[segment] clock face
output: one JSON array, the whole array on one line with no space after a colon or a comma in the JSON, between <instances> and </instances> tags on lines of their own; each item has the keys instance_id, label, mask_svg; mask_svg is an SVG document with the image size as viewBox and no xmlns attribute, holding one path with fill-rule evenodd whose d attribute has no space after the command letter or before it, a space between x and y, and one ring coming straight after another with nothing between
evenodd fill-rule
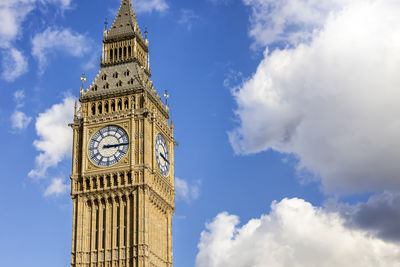
<instances>
[{"instance_id":1,"label":"clock face","mask_svg":"<svg viewBox=\"0 0 400 267\"><path fill-rule=\"evenodd\" d=\"M106 126L95 133L91 139L89 143L88 152L89 150L89 156L93 163L94 163L98 166L106 167L114 165L120 161L126 154L128 150L129 144L129 139L127 133L121 128L117 126Z\"/></svg>"},{"instance_id":2,"label":"clock face","mask_svg":"<svg viewBox=\"0 0 400 267\"><path fill-rule=\"evenodd\" d=\"M156 158L160 171L163 176L167 176L169 172L170 163L169 159L169 155L167 145L164 138L160 134L156 137L155 150Z\"/></svg>"}]
</instances>

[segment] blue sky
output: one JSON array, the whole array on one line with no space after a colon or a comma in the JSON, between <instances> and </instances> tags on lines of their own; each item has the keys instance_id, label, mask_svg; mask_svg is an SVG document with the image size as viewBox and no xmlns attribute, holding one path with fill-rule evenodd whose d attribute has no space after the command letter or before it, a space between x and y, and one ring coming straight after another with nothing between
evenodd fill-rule
<instances>
[{"instance_id":1,"label":"blue sky","mask_svg":"<svg viewBox=\"0 0 400 267\"><path fill-rule=\"evenodd\" d=\"M179 145L175 153L177 197L173 227L174 267L275 266L400 266L400 193L398 137L400 133L399 115L400 20L397 15L400 7L395 1L330 0L326 1L286 0L204 0L200 1L166 0L132 0L140 28L149 30L152 79L160 95L168 89L171 114L175 127L175 137ZM0 206L4 212L0 225L3 230L0 242L4 266L67 266L70 260L72 217L72 205L69 194L70 155L72 132L66 124L72 121L74 100L78 97L82 71L87 74L87 87L98 72L105 16L111 24L121 1L31 0L3 0L0 4L0 86L3 90L0 100L1 146Z\"/></svg>"}]
</instances>

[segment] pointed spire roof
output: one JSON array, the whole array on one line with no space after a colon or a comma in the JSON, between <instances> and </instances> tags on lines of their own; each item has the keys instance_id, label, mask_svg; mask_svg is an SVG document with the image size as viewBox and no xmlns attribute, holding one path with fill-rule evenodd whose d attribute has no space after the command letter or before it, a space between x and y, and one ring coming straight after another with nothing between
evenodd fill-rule
<instances>
[{"instance_id":1,"label":"pointed spire roof","mask_svg":"<svg viewBox=\"0 0 400 267\"><path fill-rule=\"evenodd\" d=\"M109 31L105 35L105 40L116 39L116 38L127 37L134 35L136 31L141 35L139 28L137 26L137 22L135 13L133 9L131 0L122 0L120 6L118 13Z\"/></svg>"}]
</instances>

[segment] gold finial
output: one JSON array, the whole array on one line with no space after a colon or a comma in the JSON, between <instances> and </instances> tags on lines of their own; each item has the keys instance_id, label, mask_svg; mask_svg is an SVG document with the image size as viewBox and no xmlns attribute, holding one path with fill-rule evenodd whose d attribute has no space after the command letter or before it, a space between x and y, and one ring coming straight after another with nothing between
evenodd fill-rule
<instances>
[{"instance_id":1,"label":"gold finial","mask_svg":"<svg viewBox=\"0 0 400 267\"><path fill-rule=\"evenodd\" d=\"M82 75L80 79L81 79L82 83L82 89L83 91L85 81L86 81L85 73L82 73Z\"/></svg>"},{"instance_id":2,"label":"gold finial","mask_svg":"<svg viewBox=\"0 0 400 267\"><path fill-rule=\"evenodd\" d=\"M107 16L105 19L104 25L105 23L105 30L107 30L108 22Z\"/></svg>"},{"instance_id":3,"label":"gold finial","mask_svg":"<svg viewBox=\"0 0 400 267\"><path fill-rule=\"evenodd\" d=\"M166 105L168 105L168 99L169 97L168 90L165 90L164 97L165 97Z\"/></svg>"},{"instance_id":4,"label":"gold finial","mask_svg":"<svg viewBox=\"0 0 400 267\"><path fill-rule=\"evenodd\" d=\"M147 33L148 35L147 27L145 27L145 39L147 39Z\"/></svg>"}]
</instances>

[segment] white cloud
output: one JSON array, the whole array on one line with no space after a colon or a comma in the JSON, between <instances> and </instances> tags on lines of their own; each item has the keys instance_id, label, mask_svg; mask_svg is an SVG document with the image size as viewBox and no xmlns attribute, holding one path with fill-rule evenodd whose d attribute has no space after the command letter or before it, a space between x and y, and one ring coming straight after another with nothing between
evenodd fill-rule
<instances>
[{"instance_id":1,"label":"white cloud","mask_svg":"<svg viewBox=\"0 0 400 267\"><path fill-rule=\"evenodd\" d=\"M3 79L9 82L12 82L19 77L24 74L28 71L28 64L26 59L20 51L14 48L10 48L2 52L3 56L2 64L3 70L1 75Z\"/></svg>"},{"instance_id":2,"label":"white cloud","mask_svg":"<svg viewBox=\"0 0 400 267\"><path fill-rule=\"evenodd\" d=\"M12 41L14 41L21 32L21 25L25 18L27 14L33 10L36 0L2 0L0 3L0 24L3 27L0 27L0 48L9 48Z\"/></svg>"},{"instance_id":3,"label":"white cloud","mask_svg":"<svg viewBox=\"0 0 400 267\"><path fill-rule=\"evenodd\" d=\"M53 4L58 6L61 10L63 10L71 8L71 6L72 0L44 0L46 1Z\"/></svg>"},{"instance_id":4,"label":"white cloud","mask_svg":"<svg viewBox=\"0 0 400 267\"><path fill-rule=\"evenodd\" d=\"M90 42L88 42L87 37L84 35L74 32L69 29L56 29L48 28L42 33L36 34L32 40L32 55L38 60L39 66L39 73L42 75L48 63L48 59L49 55L58 51L61 51L72 56L81 57L90 50Z\"/></svg>"},{"instance_id":5,"label":"white cloud","mask_svg":"<svg viewBox=\"0 0 400 267\"><path fill-rule=\"evenodd\" d=\"M11 116L11 125L14 130L22 130L27 128L30 123L32 119L33 118L28 116L23 112L18 109L23 108L24 104L25 94L23 90L17 90L14 94L14 101L16 104L16 108L12 115Z\"/></svg>"},{"instance_id":6,"label":"white cloud","mask_svg":"<svg viewBox=\"0 0 400 267\"><path fill-rule=\"evenodd\" d=\"M238 106L236 113L240 125L229 133L230 141L236 153L243 154L255 153L270 149L299 156L298 172L310 171L314 177L322 180L323 187L327 193L349 193L365 191L400 190L399 166L400 151L397 147L400 126L398 116L400 109L398 102L400 98L399 84L400 54L400 3L395 1L370 0L372 1L355 1L338 12L332 12L319 31L313 32L311 41L269 53L268 48L254 75L233 91ZM270 38L260 37L269 42ZM322 1L310 1L315 4Z\"/></svg>"},{"instance_id":7,"label":"white cloud","mask_svg":"<svg viewBox=\"0 0 400 267\"><path fill-rule=\"evenodd\" d=\"M39 4L53 4L62 10L69 8L72 0L2 0L0 3L0 25L3 25L0 28L0 48L9 48L12 42L24 31L21 26L27 15Z\"/></svg>"},{"instance_id":8,"label":"white cloud","mask_svg":"<svg viewBox=\"0 0 400 267\"><path fill-rule=\"evenodd\" d=\"M359 1L357 0L326 0L322 1L316 0L283 0L279 1L273 0L243 0L244 4L251 7L252 10L250 36L254 38L256 46L264 46L272 43L281 41L287 44L293 45L303 41L309 40L315 30L321 28L324 24L330 12L337 10L349 3Z\"/></svg>"},{"instance_id":9,"label":"white cloud","mask_svg":"<svg viewBox=\"0 0 400 267\"><path fill-rule=\"evenodd\" d=\"M59 196L66 193L69 189L71 187L67 184L63 184L63 179L59 178L55 178L54 180L53 178L51 184L47 187L44 193L45 198L46 197L54 195L55 196Z\"/></svg>"},{"instance_id":10,"label":"white cloud","mask_svg":"<svg viewBox=\"0 0 400 267\"><path fill-rule=\"evenodd\" d=\"M25 94L23 90L17 90L16 92L15 90L14 96L13 94L14 100L15 102L20 103L25 99Z\"/></svg>"},{"instance_id":11,"label":"white cloud","mask_svg":"<svg viewBox=\"0 0 400 267\"><path fill-rule=\"evenodd\" d=\"M0 48L3 49L2 54L3 59L2 64L3 69L1 77L7 81L11 82L28 71L28 65L26 59L20 51L13 47L13 42L19 37L23 35L24 31L23 27L21 27L27 15L39 4L49 4L49 3L57 5L62 11L70 7L71 0L2 0L0 3Z\"/></svg>"},{"instance_id":12,"label":"white cloud","mask_svg":"<svg viewBox=\"0 0 400 267\"><path fill-rule=\"evenodd\" d=\"M189 31L190 31L193 25L193 21L199 19L199 16L195 14L193 10L187 9L181 9L181 17L178 22L180 24L182 24L186 26Z\"/></svg>"},{"instance_id":13,"label":"white cloud","mask_svg":"<svg viewBox=\"0 0 400 267\"><path fill-rule=\"evenodd\" d=\"M242 72L231 69L230 68L223 82L223 86L227 88L232 88L236 84L243 81L243 74Z\"/></svg>"},{"instance_id":14,"label":"white cloud","mask_svg":"<svg viewBox=\"0 0 400 267\"><path fill-rule=\"evenodd\" d=\"M136 13L151 13L152 11L156 11L161 12L166 11L169 7L166 1L167 0L134 0L133 3L133 7Z\"/></svg>"},{"instance_id":15,"label":"white cloud","mask_svg":"<svg viewBox=\"0 0 400 267\"><path fill-rule=\"evenodd\" d=\"M198 180L190 184L186 181L182 179L176 177L175 180L175 184L176 196L178 200L180 199L186 201L184 202L189 202L198 198L200 194L200 190L201 182L202 181Z\"/></svg>"},{"instance_id":16,"label":"white cloud","mask_svg":"<svg viewBox=\"0 0 400 267\"><path fill-rule=\"evenodd\" d=\"M32 117L27 116L24 112L17 110L15 110L13 114L11 116L12 128L18 130L22 130L27 128L30 123L32 119Z\"/></svg>"},{"instance_id":17,"label":"white cloud","mask_svg":"<svg viewBox=\"0 0 400 267\"><path fill-rule=\"evenodd\" d=\"M365 267L376 267L399 266L400 258L400 245L383 241L361 230L349 229L344 225L344 221L338 213L328 212L300 199L285 199L278 203L274 202L270 214L263 215L259 218L251 220L239 228L239 220L237 216L221 213L210 223L206 225L206 230L202 232L200 241L198 245L199 249L196 261L196 267L259 267L263 266L276 267L292 266L297 267L335 267L340 266Z\"/></svg>"},{"instance_id":18,"label":"white cloud","mask_svg":"<svg viewBox=\"0 0 400 267\"><path fill-rule=\"evenodd\" d=\"M41 152L36 158L36 167L29 172L29 176L40 178L45 176L48 168L57 166L58 163L71 154L72 140L72 132L68 125L73 121L75 98L71 96L67 96L62 103L55 104L49 109L39 115L36 120L36 130L39 140L35 140L34 143L35 148Z\"/></svg>"}]
</instances>

